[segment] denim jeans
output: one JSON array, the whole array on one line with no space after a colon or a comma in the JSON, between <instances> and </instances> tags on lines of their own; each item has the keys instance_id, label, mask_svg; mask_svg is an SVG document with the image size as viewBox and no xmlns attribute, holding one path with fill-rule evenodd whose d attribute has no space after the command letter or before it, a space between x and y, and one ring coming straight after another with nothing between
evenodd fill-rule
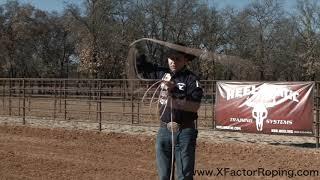
<instances>
[{"instance_id":1,"label":"denim jeans","mask_svg":"<svg viewBox=\"0 0 320 180\"><path fill-rule=\"evenodd\" d=\"M186 128L174 133L175 149L175 159L176 165L175 169L179 180L193 180L193 175L195 163L195 153L196 141L198 132L197 129L191 128ZM167 128L161 127L160 128L157 135L156 146L156 155L157 161L158 173L160 180L169 180L171 172L172 145L172 141L171 132Z\"/></svg>"}]
</instances>

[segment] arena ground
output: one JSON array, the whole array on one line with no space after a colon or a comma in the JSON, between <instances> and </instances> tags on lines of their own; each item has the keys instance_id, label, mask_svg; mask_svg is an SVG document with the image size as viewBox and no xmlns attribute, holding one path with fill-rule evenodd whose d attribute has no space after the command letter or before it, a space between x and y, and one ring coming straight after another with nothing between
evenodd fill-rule
<instances>
[{"instance_id":1,"label":"arena ground","mask_svg":"<svg viewBox=\"0 0 320 180\"><path fill-rule=\"evenodd\" d=\"M0 127L0 179L100 179L125 180L140 179L157 179L157 174L155 160L155 136L156 130L143 130L132 133L111 131L105 130L101 132L94 130L84 130L72 128L35 126L33 123L23 126L15 124L1 122ZM199 133L197 148L196 170L206 170L209 174L211 169L214 174L218 174L220 179L233 179L232 170L239 170L240 176L235 179L248 179L248 176L256 170L265 173L252 175L249 179L271 179L270 173L272 169L276 173L281 171L283 176L279 172L275 179L287 179L291 177L291 170L297 177L307 179L315 178L313 170L319 170L320 164L320 151L311 147L312 143L304 143L304 137L287 137L263 135L251 135L235 133L215 132L211 134ZM196 174L194 179L218 179L212 175L202 175ZM269 137L262 141L258 139L264 136ZM302 172L305 177L298 177ZM242 173L246 170L247 175Z\"/></svg>"}]
</instances>

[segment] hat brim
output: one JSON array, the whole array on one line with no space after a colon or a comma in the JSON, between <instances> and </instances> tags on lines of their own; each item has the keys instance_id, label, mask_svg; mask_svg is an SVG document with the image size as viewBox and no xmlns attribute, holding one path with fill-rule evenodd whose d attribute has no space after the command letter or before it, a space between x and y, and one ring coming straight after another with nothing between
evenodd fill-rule
<instances>
[{"instance_id":1,"label":"hat brim","mask_svg":"<svg viewBox=\"0 0 320 180\"><path fill-rule=\"evenodd\" d=\"M172 50L169 50L168 55L168 57L176 57L183 56L189 61L193 61L191 60L195 59L196 56L189 54L179 51L174 50L170 49Z\"/></svg>"}]
</instances>

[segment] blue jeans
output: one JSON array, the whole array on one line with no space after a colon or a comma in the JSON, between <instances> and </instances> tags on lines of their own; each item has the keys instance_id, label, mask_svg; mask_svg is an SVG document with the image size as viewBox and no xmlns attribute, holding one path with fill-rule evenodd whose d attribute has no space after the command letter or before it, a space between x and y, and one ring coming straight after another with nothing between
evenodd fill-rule
<instances>
[{"instance_id":1,"label":"blue jeans","mask_svg":"<svg viewBox=\"0 0 320 180\"><path fill-rule=\"evenodd\" d=\"M175 149L175 154L176 170L177 176L179 180L193 180L193 175L195 163L195 154L196 140L198 132L197 129L191 128L186 128L174 133ZM157 135L156 146L156 153L157 161L158 173L160 180L169 180L171 172L172 147L171 132L167 128L161 127L160 128Z\"/></svg>"}]
</instances>

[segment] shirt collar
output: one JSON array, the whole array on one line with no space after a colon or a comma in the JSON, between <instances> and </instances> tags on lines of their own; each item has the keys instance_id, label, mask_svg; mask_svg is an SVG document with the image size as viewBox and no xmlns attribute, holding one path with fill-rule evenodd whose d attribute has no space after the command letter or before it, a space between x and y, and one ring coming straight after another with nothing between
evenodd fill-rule
<instances>
[{"instance_id":1,"label":"shirt collar","mask_svg":"<svg viewBox=\"0 0 320 180\"><path fill-rule=\"evenodd\" d=\"M176 76L185 72L186 72L187 68L187 66L184 66L182 69L175 73L174 74L171 70L170 74L173 76Z\"/></svg>"}]
</instances>

